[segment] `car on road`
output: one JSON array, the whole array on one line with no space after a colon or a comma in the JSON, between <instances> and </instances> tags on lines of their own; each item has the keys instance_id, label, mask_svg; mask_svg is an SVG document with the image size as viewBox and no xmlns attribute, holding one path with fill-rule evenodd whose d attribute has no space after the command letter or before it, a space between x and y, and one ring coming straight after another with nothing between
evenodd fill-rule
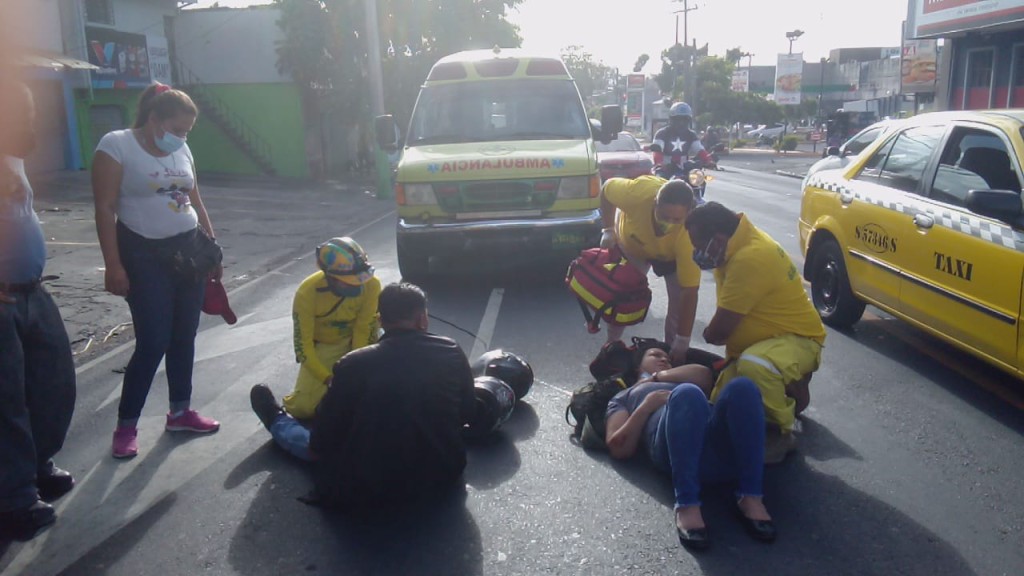
<instances>
[{"instance_id":1,"label":"car on road","mask_svg":"<svg viewBox=\"0 0 1024 576\"><path fill-rule=\"evenodd\" d=\"M1024 207L1021 196L1024 171L1024 109L927 113L903 121L856 156L845 169L822 171L810 177L804 186L799 224L801 247L805 257L804 277L810 284L811 298L824 322L835 327L847 328L859 320L869 303L1020 378L1024 378L1024 333L1021 329L1024 275Z\"/></svg>"},{"instance_id":2,"label":"car on road","mask_svg":"<svg viewBox=\"0 0 1024 576\"><path fill-rule=\"evenodd\" d=\"M781 136L786 130L786 125L782 123L776 123L770 126L766 125L762 125L746 133L747 138L755 139L759 142L764 142L773 140Z\"/></svg>"},{"instance_id":3,"label":"car on road","mask_svg":"<svg viewBox=\"0 0 1024 576\"><path fill-rule=\"evenodd\" d=\"M596 141L597 158L602 182L614 177L634 178L652 173L653 161L651 156L631 133L624 131L619 133L617 138L606 143Z\"/></svg>"},{"instance_id":4,"label":"car on road","mask_svg":"<svg viewBox=\"0 0 1024 576\"><path fill-rule=\"evenodd\" d=\"M873 124L865 128L838 147L831 147L826 150L825 156L810 167L807 172L804 181L805 186L809 178L816 173L826 170L840 169L845 167L861 152L877 139L884 136L897 125L898 120L888 119Z\"/></svg>"}]
</instances>

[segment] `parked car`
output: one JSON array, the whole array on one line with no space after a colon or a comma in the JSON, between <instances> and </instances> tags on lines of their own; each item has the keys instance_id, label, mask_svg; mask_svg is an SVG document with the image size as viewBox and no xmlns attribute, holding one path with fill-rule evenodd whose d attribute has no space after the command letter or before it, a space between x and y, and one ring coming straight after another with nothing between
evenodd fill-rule
<instances>
[{"instance_id":1,"label":"parked car","mask_svg":"<svg viewBox=\"0 0 1024 576\"><path fill-rule=\"evenodd\" d=\"M597 152L597 160L602 181L615 177L634 178L643 175L651 174L653 166L653 161L651 156L631 133L624 131L619 133L617 138L605 144L599 141L595 141Z\"/></svg>"},{"instance_id":2,"label":"parked car","mask_svg":"<svg viewBox=\"0 0 1024 576\"><path fill-rule=\"evenodd\" d=\"M786 125L782 123L776 123L770 126L762 125L757 128L746 133L747 138L755 139L759 143L770 143L782 135L786 130Z\"/></svg>"},{"instance_id":3,"label":"parked car","mask_svg":"<svg viewBox=\"0 0 1024 576\"><path fill-rule=\"evenodd\" d=\"M859 320L869 303L1020 378L1024 378L1024 332L1021 328L1024 273L1024 205L1021 198L1024 161L1024 109L926 113L901 122L873 142L844 169L822 171L812 176L804 187L799 227L802 250L805 256L804 276L810 283L812 300L825 324L848 328Z\"/></svg>"},{"instance_id":4,"label":"parked car","mask_svg":"<svg viewBox=\"0 0 1024 576\"><path fill-rule=\"evenodd\" d=\"M865 128L840 146L827 148L824 157L809 168L804 179L804 187L810 177L819 172L826 170L840 169L845 167L861 152L877 139L886 136L900 121L891 119L877 122Z\"/></svg>"}]
</instances>

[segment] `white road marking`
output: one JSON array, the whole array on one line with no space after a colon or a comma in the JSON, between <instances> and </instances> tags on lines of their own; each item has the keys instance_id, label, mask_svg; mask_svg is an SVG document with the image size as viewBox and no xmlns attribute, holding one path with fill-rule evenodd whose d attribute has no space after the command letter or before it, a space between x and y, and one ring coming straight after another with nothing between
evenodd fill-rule
<instances>
[{"instance_id":1,"label":"white road marking","mask_svg":"<svg viewBox=\"0 0 1024 576\"><path fill-rule=\"evenodd\" d=\"M479 327L477 331L477 339L474 340L474 344L469 358L471 362L490 349L494 331L504 292L504 288L494 288L490 296L486 308Z\"/></svg>"},{"instance_id":2,"label":"white road marking","mask_svg":"<svg viewBox=\"0 0 1024 576\"><path fill-rule=\"evenodd\" d=\"M134 338L95 358L76 368L76 376L79 376L94 367L125 351L134 345ZM229 297L242 291L260 282L267 277L279 274L285 269L303 260L303 258L299 258L288 262L260 276L245 284L234 288L227 293ZM384 215L347 233L349 236L353 236L383 220L394 215L394 210Z\"/></svg>"}]
</instances>

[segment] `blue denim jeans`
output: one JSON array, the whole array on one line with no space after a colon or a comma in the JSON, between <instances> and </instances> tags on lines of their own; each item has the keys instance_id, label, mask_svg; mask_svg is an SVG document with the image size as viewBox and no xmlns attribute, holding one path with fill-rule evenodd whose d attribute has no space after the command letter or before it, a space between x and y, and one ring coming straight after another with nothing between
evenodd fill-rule
<instances>
[{"instance_id":1,"label":"blue denim jeans","mask_svg":"<svg viewBox=\"0 0 1024 576\"><path fill-rule=\"evenodd\" d=\"M76 380L69 340L57 306L47 291L40 287L29 293L9 294L15 303L0 303L0 512L15 510L29 506L37 500L36 475L48 473L52 466L51 458L61 449L72 418L76 397Z\"/></svg>"},{"instance_id":2,"label":"blue denim jeans","mask_svg":"<svg viewBox=\"0 0 1024 576\"><path fill-rule=\"evenodd\" d=\"M187 409L191 396L195 341L206 287L202 280L185 279L176 275L145 244L145 240L120 225L118 231L118 243L121 259L129 280L129 292L126 299L130 308L136 341L134 351L125 372L118 414L120 421L137 420L141 413L160 362L164 359L172 410Z\"/></svg>"},{"instance_id":3,"label":"blue denim jeans","mask_svg":"<svg viewBox=\"0 0 1024 576\"><path fill-rule=\"evenodd\" d=\"M728 382L714 405L709 404L705 395L696 385L682 384L673 389L667 404L661 413L656 435L650 450L650 457L656 466L671 473L677 507L700 505L700 483L737 482L737 497L762 495L765 430L765 421L760 392L750 379L741 377Z\"/></svg>"},{"instance_id":4,"label":"blue denim jeans","mask_svg":"<svg viewBox=\"0 0 1024 576\"><path fill-rule=\"evenodd\" d=\"M271 426L270 431L273 438L279 446L294 456L305 461L312 461L313 459L309 451L310 435L309 428L291 416L286 413L282 413L275 420Z\"/></svg>"}]
</instances>

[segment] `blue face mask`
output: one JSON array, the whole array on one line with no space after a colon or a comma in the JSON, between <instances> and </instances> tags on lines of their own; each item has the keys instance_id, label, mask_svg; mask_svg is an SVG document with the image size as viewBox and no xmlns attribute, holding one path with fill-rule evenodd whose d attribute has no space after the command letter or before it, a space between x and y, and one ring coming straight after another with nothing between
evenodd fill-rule
<instances>
[{"instance_id":1,"label":"blue face mask","mask_svg":"<svg viewBox=\"0 0 1024 576\"><path fill-rule=\"evenodd\" d=\"M714 238L711 238L703 250L698 249L694 249L693 256L693 260L701 270L711 270L721 266L722 262L723 251L720 250L717 256L712 256L710 252L712 243L714 242Z\"/></svg>"},{"instance_id":2,"label":"blue face mask","mask_svg":"<svg viewBox=\"0 0 1024 576\"><path fill-rule=\"evenodd\" d=\"M165 130L164 133L161 137L155 139L155 145L162 151L168 154L172 154L182 148L186 142L186 138L178 136Z\"/></svg>"}]
</instances>

